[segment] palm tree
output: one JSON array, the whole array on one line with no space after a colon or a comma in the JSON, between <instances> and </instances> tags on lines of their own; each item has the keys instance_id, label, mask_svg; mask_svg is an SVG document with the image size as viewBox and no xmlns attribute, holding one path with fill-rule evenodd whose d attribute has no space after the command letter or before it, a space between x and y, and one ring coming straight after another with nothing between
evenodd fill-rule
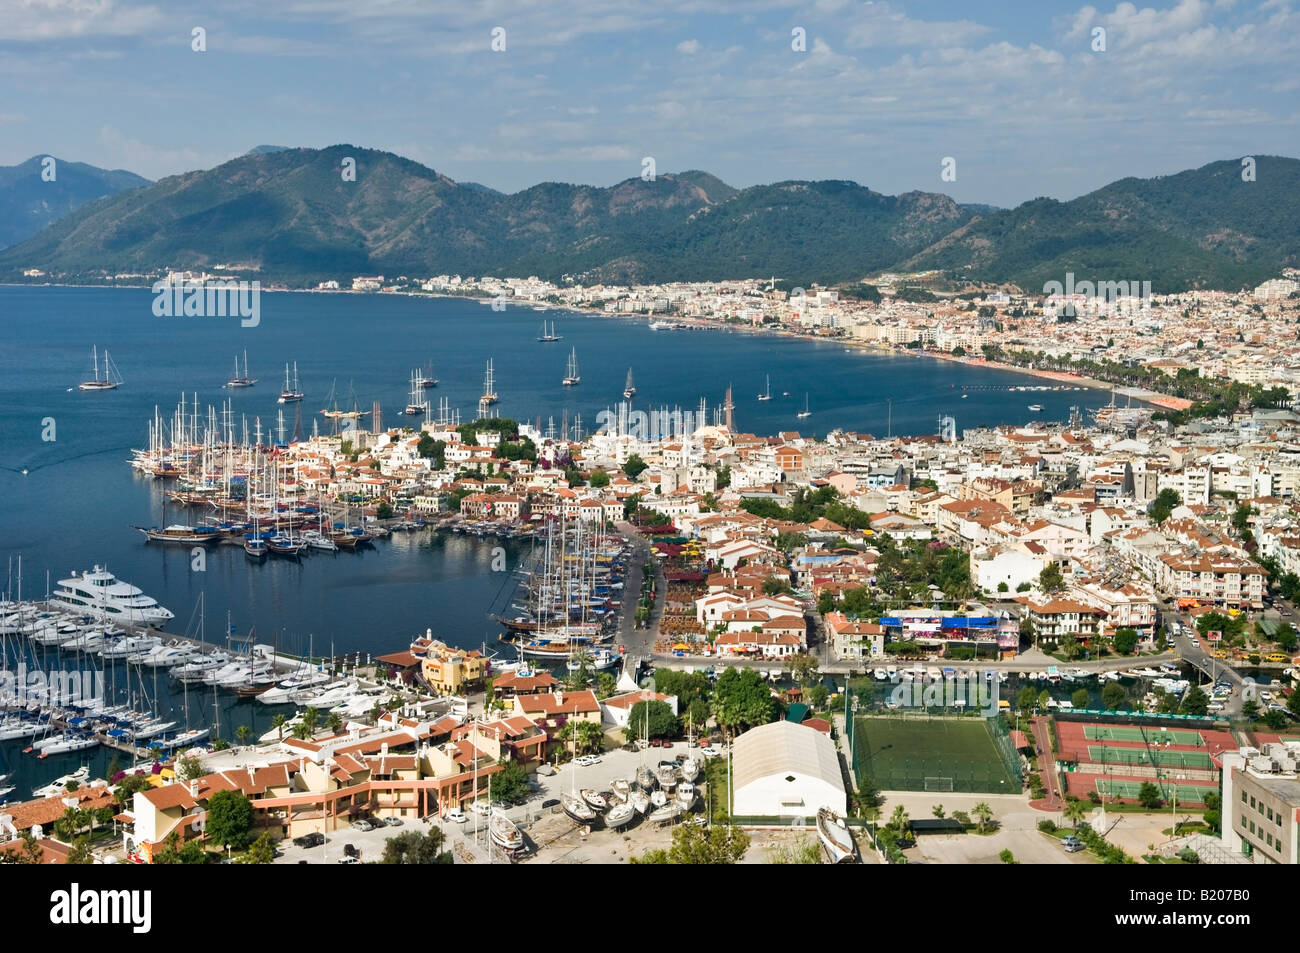
<instances>
[{"instance_id":1,"label":"palm tree","mask_svg":"<svg viewBox=\"0 0 1300 953\"><path fill-rule=\"evenodd\" d=\"M247 724L242 724L237 727L235 732L237 739L242 746L247 746L248 740L252 733L251 729Z\"/></svg>"},{"instance_id":2,"label":"palm tree","mask_svg":"<svg viewBox=\"0 0 1300 953\"><path fill-rule=\"evenodd\" d=\"M325 723L332 734L336 734L341 730L343 723L341 716L335 712L331 712Z\"/></svg>"},{"instance_id":3,"label":"palm tree","mask_svg":"<svg viewBox=\"0 0 1300 953\"><path fill-rule=\"evenodd\" d=\"M979 832L983 834L987 824L992 818L993 812L989 805L985 802L981 801L975 805L971 812L976 816L978 825Z\"/></svg>"},{"instance_id":4,"label":"palm tree","mask_svg":"<svg viewBox=\"0 0 1300 953\"><path fill-rule=\"evenodd\" d=\"M288 718L283 713L274 715L272 722L272 726L277 730L278 736L278 741L283 741L284 726Z\"/></svg>"},{"instance_id":5,"label":"palm tree","mask_svg":"<svg viewBox=\"0 0 1300 953\"><path fill-rule=\"evenodd\" d=\"M910 828L910 819L902 804L896 806L891 816L889 826L897 831L899 838L903 837L904 833Z\"/></svg>"},{"instance_id":6,"label":"palm tree","mask_svg":"<svg viewBox=\"0 0 1300 953\"><path fill-rule=\"evenodd\" d=\"M1064 816L1066 820L1071 822L1072 826L1077 830L1081 821L1083 820L1085 813L1082 803L1076 799L1067 802L1064 809Z\"/></svg>"},{"instance_id":7,"label":"palm tree","mask_svg":"<svg viewBox=\"0 0 1300 953\"><path fill-rule=\"evenodd\" d=\"M301 724L307 728L307 738L312 737L319 722L319 712L314 706L309 706L304 710Z\"/></svg>"}]
</instances>

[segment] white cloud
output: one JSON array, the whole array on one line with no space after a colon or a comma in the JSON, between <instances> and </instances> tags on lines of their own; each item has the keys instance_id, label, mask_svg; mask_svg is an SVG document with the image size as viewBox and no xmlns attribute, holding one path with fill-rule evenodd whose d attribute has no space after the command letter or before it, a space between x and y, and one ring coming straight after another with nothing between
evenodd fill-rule
<instances>
[{"instance_id":1,"label":"white cloud","mask_svg":"<svg viewBox=\"0 0 1300 953\"><path fill-rule=\"evenodd\" d=\"M161 25L164 19L160 11L151 6L124 6L112 0L0 0L0 39L40 42L92 36L133 36L149 33Z\"/></svg>"},{"instance_id":2,"label":"white cloud","mask_svg":"<svg viewBox=\"0 0 1300 953\"><path fill-rule=\"evenodd\" d=\"M701 45L697 39L690 39L677 44L676 48L677 52L688 55L694 55L700 50Z\"/></svg>"}]
</instances>

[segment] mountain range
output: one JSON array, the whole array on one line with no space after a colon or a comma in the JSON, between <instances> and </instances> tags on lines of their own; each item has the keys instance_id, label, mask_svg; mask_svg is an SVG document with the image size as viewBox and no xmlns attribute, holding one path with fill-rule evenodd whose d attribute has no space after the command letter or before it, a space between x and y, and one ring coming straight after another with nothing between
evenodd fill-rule
<instances>
[{"instance_id":1,"label":"mountain range","mask_svg":"<svg viewBox=\"0 0 1300 953\"><path fill-rule=\"evenodd\" d=\"M458 183L426 166L387 152L340 145L322 149L262 147L214 168L169 177L90 201L19 245L0 251L0 279L34 266L61 280L93 280L98 274L231 265L292 286L360 275L536 275L547 279L621 283L779 276L793 283L854 283L883 272L936 270L957 281L996 283L1032 291L1072 270L1078 280L1149 280L1156 292L1195 287L1236 289L1300 264L1300 160L1257 156L1254 181L1243 181L1241 160L1227 160L1162 178L1121 180L1068 202L1040 198L1008 210L960 205L941 193L911 192L889 197L849 181L790 181L738 189L705 172L693 171L630 179L606 188L550 182L508 195L475 183ZM348 158L355 160L355 182L341 174Z\"/></svg>"},{"instance_id":2,"label":"mountain range","mask_svg":"<svg viewBox=\"0 0 1300 953\"><path fill-rule=\"evenodd\" d=\"M13 245L35 234L89 201L147 185L149 180L124 170L106 170L82 163L67 161L44 155L37 155L17 165L0 167L0 248Z\"/></svg>"}]
</instances>

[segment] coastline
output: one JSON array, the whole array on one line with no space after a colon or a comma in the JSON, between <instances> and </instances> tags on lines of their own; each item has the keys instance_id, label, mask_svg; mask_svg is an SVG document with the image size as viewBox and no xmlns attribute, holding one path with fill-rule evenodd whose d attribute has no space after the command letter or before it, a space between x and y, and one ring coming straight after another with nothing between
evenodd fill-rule
<instances>
[{"instance_id":1,"label":"coastline","mask_svg":"<svg viewBox=\"0 0 1300 953\"><path fill-rule=\"evenodd\" d=\"M1071 373L1031 368L973 357L957 356L950 353L930 350L879 346L851 338L830 337L800 333L784 328L771 328L764 326L735 326L724 323L677 317L672 319L691 330L713 330L767 337L834 343L847 348L880 354L930 358L974 367L1019 373L1063 384L1100 390L1112 389L1114 393L1166 410L1185 410L1194 405L1193 401L1140 388L1116 386L1108 382ZM458 294L419 291L387 292L364 291L351 289L298 289L283 287L267 287L260 290L267 293L343 294L352 295L393 294L416 298L424 297L480 301L482 293ZM546 309L591 316L653 321L654 313L619 312L609 315L601 308L534 300L514 302L507 299L506 306L531 309L543 304ZM153 283L137 284L70 284L54 282L32 283L0 282L0 287L28 288L133 289L151 290Z\"/></svg>"}]
</instances>

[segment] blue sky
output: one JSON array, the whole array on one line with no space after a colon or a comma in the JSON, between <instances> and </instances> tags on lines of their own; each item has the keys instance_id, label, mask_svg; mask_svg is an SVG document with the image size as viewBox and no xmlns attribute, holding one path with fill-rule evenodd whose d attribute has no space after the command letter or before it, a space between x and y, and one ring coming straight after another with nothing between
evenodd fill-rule
<instances>
[{"instance_id":1,"label":"blue sky","mask_svg":"<svg viewBox=\"0 0 1300 953\"><path fill-rule=\"evenodd\" d=\"M215 165L262 143L315 146L344 142L396 152L457 178L512 191L546 180L608 184L640 174L643 156L654 156L658 172L702 168L737 186L788 179L849 178L881 192L942 191L961 201L1012 205L1039 195L1068 199L1124 176L1153 176L1249 154L1300 155L1300 15L1287 0L1158 0L1154 6L1089 6L1051 0L1000 3L735 0L593 0L440 3L411 0L227 0L206 6L166 0L0 0L0 165L44 153L155 177ZM940 180L943 157L956 159L956 181ZM190 49L194 27L206 29L206 53ZM505 30L505 51L490 49L495 27ZM1105 29L1106 51L1093 51L1095 28ZM791 49L794 29L804 30L806 50Z\"/></svg>"}]
</instances>

